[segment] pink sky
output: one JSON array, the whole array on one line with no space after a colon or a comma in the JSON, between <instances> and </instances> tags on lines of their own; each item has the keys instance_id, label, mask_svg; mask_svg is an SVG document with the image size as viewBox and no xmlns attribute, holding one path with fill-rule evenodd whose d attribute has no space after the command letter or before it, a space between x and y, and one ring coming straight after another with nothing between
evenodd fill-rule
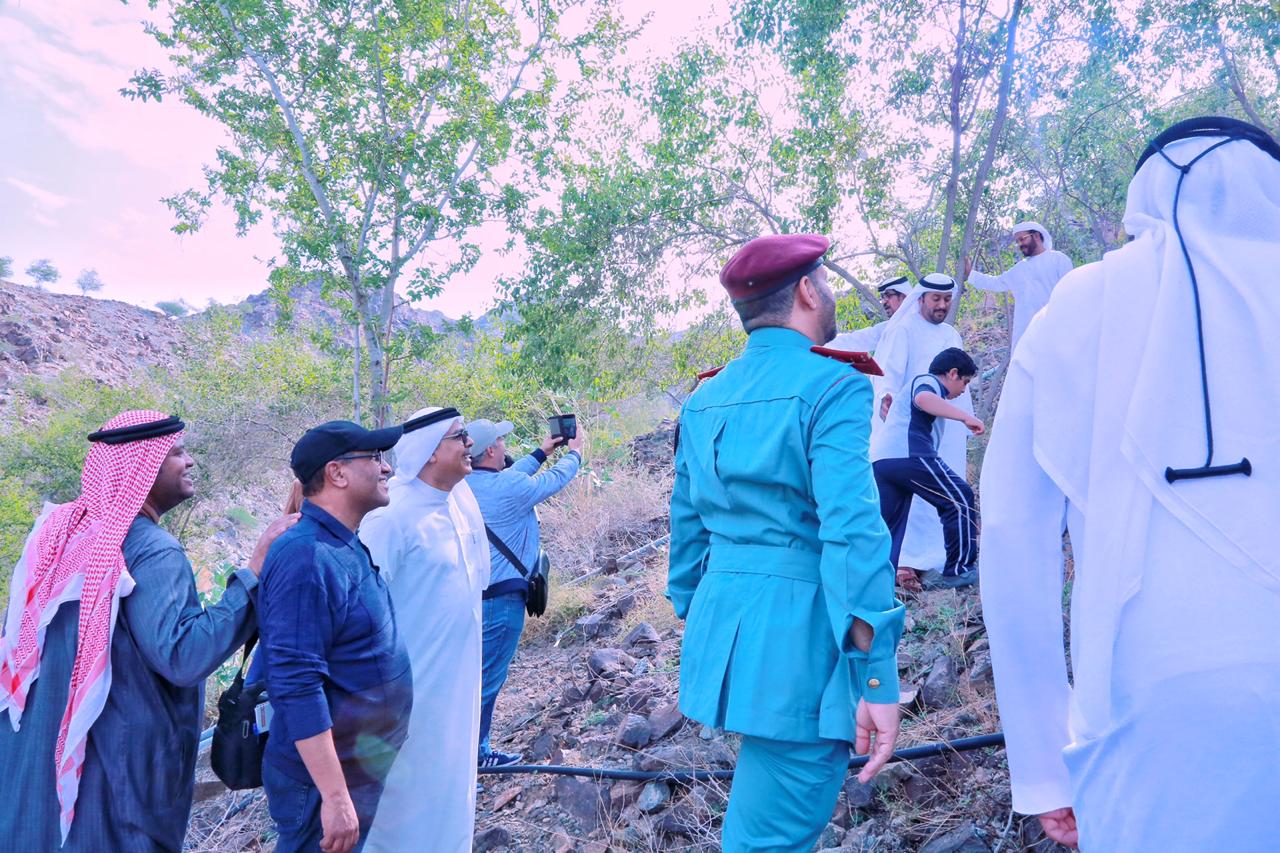
<instances>
[{"instance_id":1,"label":"pink sky","mask_svg":"<svg viewBox=\"0 0 1280 853\"><path fill-rule=\"evenodd\" d=\"M13 280L28 284L25 268L36 258L50 258L63 276L50 290L72 293L80 269L96 268L106 286L99 296L145 305L181 298L200 308L210 299L233 303L266 287L267 261L277 249L269 227L260 227L242 239L235 236L233 215L218 207L200 233L180 237L172 233L173 216L159 199L202 183L201 168L224 137L221 127L172 98L158 104L126 101L117 91L138 67L166 67L165 53L144 33L140 22L150 14L143 3L122 4L93 0L0 0L0 144L0 255L14 258ZM632 24L651 14L650 24L628 56L662 55L699 20L712 24L727 17L726 0L628 0L621 7ZM421 307L436 308L451 316L482 313L494 302L494 278L503 271L504 259L489 251L473 272Z\"/></svg>"}]
</instances>

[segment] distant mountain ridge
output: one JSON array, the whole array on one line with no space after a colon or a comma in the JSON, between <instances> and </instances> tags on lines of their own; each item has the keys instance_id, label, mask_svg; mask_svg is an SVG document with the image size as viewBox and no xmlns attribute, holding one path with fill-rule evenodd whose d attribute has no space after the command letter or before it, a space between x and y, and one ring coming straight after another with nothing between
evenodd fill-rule
<instances>
[{"instance_id":1,"label":"distant mountain ridge","mask_svg":"<svg viewBox=\"0 0 1280 853\"><path fill-rule=\"evenodd\" d=\"M209 309L178 318L120 301L52 292L0 280L0 418L4 415L15 388L28 376L52 376L73 367L105 385L123 385L137 370L151 367L174 368L186 353L190 340L187 330L207 317ZM292 327L305 329L350 328L338 310L323 303L315 285L302 285L293 291ZM219 306L217 310L229 311L240 317L242 334L248 339L258 339L270 333L280 320L280 306L265 291L231 306ZM398 330L424 325L437 332L446 331L456 322L439 311L403 306L396 312L395 325ZM484 331L492 326L488 316L476 320L476 327Z\"/></svg>"}]
</instances>

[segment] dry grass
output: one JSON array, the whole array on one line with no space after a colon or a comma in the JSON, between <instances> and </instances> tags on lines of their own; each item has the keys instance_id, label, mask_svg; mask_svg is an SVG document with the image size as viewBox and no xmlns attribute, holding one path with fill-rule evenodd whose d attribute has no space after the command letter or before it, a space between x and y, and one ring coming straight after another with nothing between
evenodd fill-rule
<instances>
[{"instance_id":1,"label":"dry grass","mask_svg":"<svg viewBox=\"0 0 1280 853\"><path fill-rule=\"evenodd\" d=\"M567 578L577 577L596 567L606 559L619 557L650 542L668 531L667 520L671 487L669 480L630 467L614 469L606 473L590 471L540 509L543 543L555 569Z\"/></svg>"},{"instance_id":2,"label":"dry grass","mask_svg":"<svg viewBox=\"0 0 1280 853\"><path fill-rule=\"evenodd\" d=\"M577 619L592 612L598 602L591 582L575 582L584 575L666 533L670 482L634 468L619 468L602 477L591 471L539 509L543 544L552 562L548 611L542 618L526 621L525 642L542 640L568 630ZM654 580L647 579L636 610L649 608Z\"/></svg>"}]
</instances>

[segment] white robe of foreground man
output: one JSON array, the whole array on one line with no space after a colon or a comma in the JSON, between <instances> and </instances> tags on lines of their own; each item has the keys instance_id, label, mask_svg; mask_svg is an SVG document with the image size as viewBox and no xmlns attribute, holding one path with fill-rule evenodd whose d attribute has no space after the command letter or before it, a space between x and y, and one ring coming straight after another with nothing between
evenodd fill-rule
<instances>
[{"instance_id":1,"label":"white robe of foreground man","mask_svg":"<svg viewBox=\"0 0 1280 853\"><path fill-rule=\"evenodd\" d=\"M885 374L873 380L875 390L870 456L873 461L904 455L910 412L909 385L916 376L929 373L929 365L938 353L950 347L964 348L961 336L949 323L932 324L918 313L923 287L917 286L887 324L875 353L875 358ZM899 558L899 566L925 571L941 571L946 563L944 535L937 510L918 497L912 499L907 528ZM967 469L967 430L947 427L942 430L940 455L947 465L963 477ZM973 412L970 393L967 389L951 403L967 412ZM881 402L886 392L892 396L893 402L884 421L879 416Z\"/></svg>"},{"instance_id":2,"label":"white robe of foreground man","mask_svg":"<svg viewBox=\"0 0 1280 853\"><path fill-rule=\"evenodd\" d=\"M1200 284L1217 465L1251 459L1254 475L1166 483L1164 468L1196 467L1205 462L1206 439L1192 290L1171 217L1178 172L1157 154L1144 163L1131 184L1124 226L1134 241L1064 278L1019 345L1008 375L981 477L983 523L981 586L1016 811L1033 815L1073 806L1084 851L1264 851L1280 847L1272 816L1280 796L1280 555L1275 539L1280 507L1280 164L1246 141L1233 141L1196 164L1184 182L1178 213ZM1074 690L1068 684L1063 632L1062 533L1066 521L1075 559L1071 604L1071 656ZM1173 141L1166 152L1184 164L1216 139Z\"/></svg>"},{"instance_id":3,"label":"white robe of foreground man","mask_svg":"<svg viewBox=\"0 0 1280 853\"><path fill-rule=\"evenodd\" d=\"M489 549L479 508L465 480L446 493L425 483L417 475L448 430L455 430L460 422L453 420L406 434L396 448L396 474L390 485L391 504L366 516L359 533L390 589L398 624L406 640L413 671L414 701L407 739L388 777L365 850L391 853L415 850L461 853L471 850L473 840L482 652L482 593L489 579Z\"/></svg>"}]
</instances>

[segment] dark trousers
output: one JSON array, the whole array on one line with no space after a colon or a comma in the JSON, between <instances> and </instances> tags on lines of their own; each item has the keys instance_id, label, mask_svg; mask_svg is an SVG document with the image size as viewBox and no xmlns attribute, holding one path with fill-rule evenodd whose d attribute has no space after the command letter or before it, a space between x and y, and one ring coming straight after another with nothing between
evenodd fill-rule
<instances>
[{"instance_id":1,"label":"dark trousers","mask_svg":"<svg viewBox=\"0 0 1280 853\"><path fill-rule=\"evenodd\" d=\"M263 761L263 782L268 801L268 810L276 826L278 834L276 853L318 853L323 833L320 817L321 798L315 784L299 782L276 768L268 761ZM359 840L351 853L359 853L364 847L384 785L380 783L368 783L348 788L360 825Z\"/></svg>"},{"instance_id":2,"label":"dark trousers","mask_svg":"<svg viewBox=\"0 0 1280 853\"><path fill-rule=\"evenodd\" d=\"M913 496L919 496L936 509L943 527L946 552L944 575L952 576L967 571L975 565L978 556L975 499L972 488L939 457L913 457L878 460L872 464L879 493L882 516L892 535L891 561L897 567Z\"/></svg>"}]
</instances>

